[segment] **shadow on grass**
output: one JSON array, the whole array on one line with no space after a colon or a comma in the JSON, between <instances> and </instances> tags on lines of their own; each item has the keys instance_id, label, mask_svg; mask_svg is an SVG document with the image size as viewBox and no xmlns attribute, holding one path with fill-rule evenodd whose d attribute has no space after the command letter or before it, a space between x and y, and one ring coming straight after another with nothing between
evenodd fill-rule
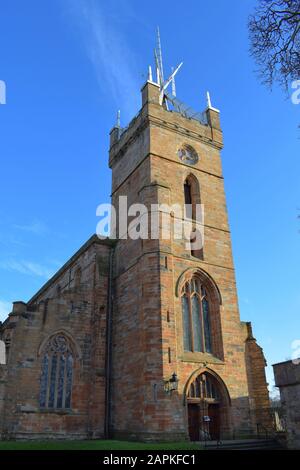
<instances>
[{"instance_id":1,"label":"shadow on grass","mask_svg":"<svg viewBox=\"0 0 300 470\"><path fill-rule=\"evenodd\" d=\"M19 441L0 441L0 451L5 450L82 450L200 450L202 446L188 442L160 443L152 443L132 442L112 440L93 440L91 441L25 441L27 442Z\"/></svg>"}]
</instances>

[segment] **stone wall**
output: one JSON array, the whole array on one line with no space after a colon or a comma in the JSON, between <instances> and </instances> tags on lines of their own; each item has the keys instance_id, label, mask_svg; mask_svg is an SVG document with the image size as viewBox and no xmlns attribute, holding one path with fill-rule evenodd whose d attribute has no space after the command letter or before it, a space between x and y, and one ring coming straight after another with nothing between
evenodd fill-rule
<instances>
[{"instance_id":1,"label":"stone wall","mask_svg":"<svg viewBox=\"0 0 300 470\"><path fill-rule=\"evenodd\" d=\"M300 364L293 363L292 361L285 362L273 365L275 380L275 385L279 387L281 403L283 408L283 415L285 419L285 423L287 436L287 444L289 449L300 449Z\"/></svg>"},{"instance_id":2,"label":"stone wall","mask_svg":"<svg viewBox=\"0 0 300 470\"><path fill-rule=\"evenodd\" d=\"M251 418L254 426L259 431L265 432L266 430L273 431L273 420L271 415L269 395L266 383L265 367L267 364L261 347L257 343L252 331L252 326L250 322L246 322L244 325L246 337L245 352L246 366L249 390L249 397Z\"/></svg>"},{"instance_id":3,"label":"stone wall","mask_svg":"<svg viewBox=\"0 0 300 470\"><path fill-rule=\"evenodd\" d=\"M110 245L93 237L79 251L27 304L20 302L15 303L13 311L2 326L2 337L10 342L7 368L6 385L2 393L4 402L4 411L1 424L3 436L7 438L66 438L70 439L75 438L101 437L104 433L105 403L105 359L108 270ZM68 338L74 350L73 388L71 409L64 410L56 409L41 409L39 401L43 347L52 336L59 333Z\"/></svg>"},{"instance_id":4,"label":"stone wall","mask_svg":"<svg viewBox=\"0 0 300 470\"><path fill-rule=\"evenodd\" d=\"M5 400L4 401L5 395L5 391L7 380L7 367L4 365L0 365L0 440L3 436L2 435L3 428L2 430L3 425L3 421L4 415L3 417L4 412Z\"/></svg>"}]
</instances>

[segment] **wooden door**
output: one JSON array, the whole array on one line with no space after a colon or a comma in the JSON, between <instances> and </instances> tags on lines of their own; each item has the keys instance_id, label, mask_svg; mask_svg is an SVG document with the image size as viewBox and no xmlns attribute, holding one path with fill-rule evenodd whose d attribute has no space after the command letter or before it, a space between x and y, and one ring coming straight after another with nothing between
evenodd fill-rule
<instances>
[{"instance_id":1,"label":"wooden door","mask_svg":"<svg viewBox=\"0 0 300 470\"><path fill-rule=\"evenodd\" d=\"M209 430L210 438L213 440L220 440L220 409L219 404L210 404L208 407L208 416L210 417L209 426Z\"/></svg>"},{"instance_id":2,"label":"wooden door","mask_svg":"<svg viewBox=\"0 0 300 470\"><path fill-rule=\"evenodd\" d=\"M199 437L200 417L200 410L198 405L193 404L189 404L188 407L188 418L189 432L190 440L193 441L199 441Z\"/></svg>"}]
</instances>

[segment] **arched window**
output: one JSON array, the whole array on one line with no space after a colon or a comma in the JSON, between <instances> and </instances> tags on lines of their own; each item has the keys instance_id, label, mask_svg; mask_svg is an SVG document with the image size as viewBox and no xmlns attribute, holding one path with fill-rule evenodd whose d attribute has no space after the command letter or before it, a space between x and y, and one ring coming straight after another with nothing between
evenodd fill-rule
<instances>
[{"instance_id":1,"label":"arched window","mask_svg":"<svg viewBox=\"0 0 300 470\"><path fill-rule=\"evenodd\" d=\"M196 209L196 205L201 203L200 198L200 191L199 184L197 179L194 175L190 174L184 181L184 202L186 206L186 214L188 218L195 220L197 215Z\"/></svg>"},{"instance_id":2,"label":"arched window","mask_svg":"<svg viewBox=\"0 0 300 470\"><path fill-rule=\"evenodd\" d=\"M191 184L189 180L187 178L184 183L184 195L185 203L186 205L191 204L192 204L192 197Z\"/></svg>"},{"instance_id":3,"label":"arched window","mask_svg":"<svg viewBox=\"0 0 300 470\"><path fill-rule=\"evenodd\" d=\"M74 362L72 349L69 341L63 334L59 333L51 338L44 349L44 354L42 360L42 365L40 389L40 408L68 409L71 408L72 385L73 377L73 362Z\"/></svg>"},{"instance_id":4,"label":"arched window","mask_svg":"<svg viewBox=\"0 0 300 470\"><path fill-rule=\"evenodd\" d=\"M193 220L193 228L190 235L190 245L191 255L199 259L203 259L203 250L202 239L199 228L196 228L196 224L202 222L202 214L199 207L199 211L196 206L201 204L200 196L200 192L199 185L197 178L191 174L184 180L184 191L185 213L186 217Z\"/></svg>"},{"instance_id":5,"label":"arched window","mask_svg":"<svg viewBox=\"0 0 300 470\"><path fill-rule=\"evenodd\" d=\"M210 322L210 308L208 295L205 287L196 275L184 284L181 295L182 305L183 340L184 350L186 351L199 352L205 352L212 353L211 329Z\"/></svg>"},{"instance_id":6,"label":"arched window","mask_svg":"<svg viewBox=\"0 0 300 470\"><path fill-rule=\"evenodd\" d=\"M196 377L196 378L190 385L187 396L189 398L218 401L220 400L220 396L219 387L217 381L209 374L203 373Z\"/></svg>"}]
</instances>

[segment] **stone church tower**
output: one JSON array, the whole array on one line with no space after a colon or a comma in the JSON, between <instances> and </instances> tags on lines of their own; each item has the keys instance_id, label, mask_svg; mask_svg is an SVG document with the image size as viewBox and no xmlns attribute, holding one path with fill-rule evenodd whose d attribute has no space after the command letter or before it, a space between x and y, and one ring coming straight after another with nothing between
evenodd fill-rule
<instances>
[{"instance_id":1,"label":"stone church tower","mask_svg":"<svg viewBox=\"0 0 300 470\"><path fill-rule=\"evenodd\" d=\"M268 395L264 370L265 362L262 352L252 335L251 325L240 321L231 248L231 238L228 223L220 155L223 143L218 110L209 105L201 121L168 110L159 104L160 88L149 80L142 89L142 109L119 139L119 128L113 129L111 136L110 161L113 177L112 187L113 205L117 207L119 196L128 196L128 205L138 202L150 209L151 204L166 205L202 202L205 211L203 249L194 251L187 250L185 239L149 239L141 240L119 239L115 249L114 277L115 281L112 349L112 402L111 425L116 436L125 437L129 434L134 438L185 438L188 429L191 438L198 439L206 433L231 436L233 432L250 434L253 424L261 420L268 407ZM178 380L178 391L166 393L162 384L167 388L174 372ZM195 219L194 230L200 227Z\"/></svg>"},{"instance_id":2,"label":"stone church tower","mask_svg":"<svg viewBox=\"0 0 300 470\"><path fill-rule=\"evenodd\" d=\"M126 226L120 229L115 241L92 237L27 304L15 301L13 311L0 328L0 337L6 344L7 365L0 365L0 431L2 438L91 438L112 437L141 440L217 439L255 433L257 424L269 425L269 403L265 372L265 359L252 334L251 324L240 321L221 164L222 134L218 111L209 104L204 113L195 117L188 115L175 98L169 97L172 109L162 99L162 87L150 77L142 89L142 108L126 129L117 126L112 129L110 137L109 165L112 170L112 204L118 209L121 196L127 196L128 207L139 202L146 207L139 223L149 221L149 213L156 211L161 225L167 206L190 204L189 216L192 228L189 240L173 237L131 237L138 224L131 216ZM195 215L195 206L201 203L204 207L204 219L198 220ZM197 234L202 234L203 246L194 248L193 241ZM170 226L174 226L178 214L172 212Z\"/></svg>"}]
</instances>

